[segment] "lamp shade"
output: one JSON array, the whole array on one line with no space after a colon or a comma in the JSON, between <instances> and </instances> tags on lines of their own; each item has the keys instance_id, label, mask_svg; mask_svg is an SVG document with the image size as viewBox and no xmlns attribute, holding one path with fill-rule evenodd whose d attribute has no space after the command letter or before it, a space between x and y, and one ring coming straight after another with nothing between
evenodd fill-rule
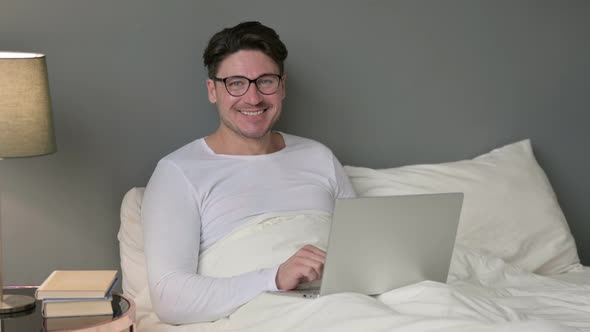
<instances>
[{"instance_id":1,"label":"lamp shade","mask_svg":"<svg viewBox=\"0 0 590 332\"><path fill-rule=\"evenodd\" d=\"M53 126L47 69L44 54L11 52L0 52L0 158L39 156L56 152L56 144Z\"/></svg>"}]
</instances>

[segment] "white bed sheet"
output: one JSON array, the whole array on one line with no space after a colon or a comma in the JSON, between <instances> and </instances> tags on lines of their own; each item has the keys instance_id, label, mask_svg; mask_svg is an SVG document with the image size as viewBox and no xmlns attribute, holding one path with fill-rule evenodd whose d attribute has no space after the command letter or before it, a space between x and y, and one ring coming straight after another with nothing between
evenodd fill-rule
<instances>
[{"instance_id":1,"label":"white bed sheet","mask_svg":"<svg viewBox=\"0 0 590 332\"><path fill-rule=\"evenodd\" d=\"M549 276L556 280L562 281L578 285L583 285L590 286L590 267L584 266L581 271L575 271L562 274L555 275Z\"/></svg>"},{"instance_id":2,"label":"white bed sheet","mask_svg":"<svg viewBox=\"0 0 590 332\"><path fill-rule=\"evenodd\" d=\"M137 318L139 331L199 332L204 331L407 331L571 331L575 330L590 331L590 285L581 285L563 280L564 275L551 278L530 273L501 260L467 248L456 247L448 284L426 281L394 290L377 297L370 297L358 294L337 294L313 300L262 294L233 313L229 318L210 323L203 323L174 326L162 324L152 310L147 289L142 289L135 298L138 306ZM217 243L201 256L200 273L213 276L226 276L253 269L270 266L281 261L304 243L325 246L329 215L302 213L301 214L262 216L253 220ZM310 240L309 233L320 235ZM588 269L579 275L588 276ZM287 239L280 234L289 234Z\"/></svg>"}]
</instances>

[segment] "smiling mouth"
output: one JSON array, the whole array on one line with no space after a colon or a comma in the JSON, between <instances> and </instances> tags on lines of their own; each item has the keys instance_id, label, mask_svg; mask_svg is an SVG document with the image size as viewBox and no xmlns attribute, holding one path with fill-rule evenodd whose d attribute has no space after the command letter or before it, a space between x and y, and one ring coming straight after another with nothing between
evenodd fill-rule
<instances>
[{"instance_id":1,"label":"smiling mouth","mask_svg":"<svg viewBox=\"0 0 590 332\"><path fill-rule=\"evenodd\" d=\"M239 112L247 116L256 116L261 114L267 110L268 109L261 109L263 110L250 111L240 110Z\"/></svg>"}]
</instances>

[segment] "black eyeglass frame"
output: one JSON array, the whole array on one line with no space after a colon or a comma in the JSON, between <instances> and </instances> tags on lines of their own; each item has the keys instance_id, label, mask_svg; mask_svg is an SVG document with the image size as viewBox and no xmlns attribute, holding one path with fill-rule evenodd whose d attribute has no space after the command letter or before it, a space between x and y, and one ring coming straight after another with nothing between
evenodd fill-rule
<instances>
[{"instance_id":1,"label":"black eyeglass frame","mask_svg":"<svg viewBox=\"0 0 590 332\"><path fill-rule=\"evenodd\" d=\"M254 83L256 88L261 94L266 95L272 95L276 93L279 89L282 79L282 74L266 73L254 79L250 79L246 77L238 75L230 76L224 78L214 77L211 79L214 81L223 82L227 92L234 97L241 97L247 93L252 83ZM257 81L266 76L273 76L278 77L278 83L275 91L271 93L266 93L260 90L258 86ZM237 78L244 79L248 81L248 86L242 94L236 95L231 92L228 87L226 81L233 78Z\"/></svg>"}]
</instances>

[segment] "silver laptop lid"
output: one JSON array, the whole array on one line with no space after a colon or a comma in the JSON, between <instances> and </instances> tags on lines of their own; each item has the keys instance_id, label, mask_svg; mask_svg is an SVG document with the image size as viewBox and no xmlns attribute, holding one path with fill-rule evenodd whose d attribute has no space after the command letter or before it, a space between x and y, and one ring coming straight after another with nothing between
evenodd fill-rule
<instances>
[{"instance_id":1,"label":"silver laptop lid","mask_svg":"<svg viewBox=\"0 0 590 332\"><path fill-rule=\"evenodd\" d=\"M389 290L421 281L428 280L446 282L455 241L463 198L463 193L433 194L400 196L366 197L347 199L340 199L336 201L328 244L326 261L319 295L325 295L343 292L355 292L370 295L383 293Z\"/></svg>"}]
</instances>

